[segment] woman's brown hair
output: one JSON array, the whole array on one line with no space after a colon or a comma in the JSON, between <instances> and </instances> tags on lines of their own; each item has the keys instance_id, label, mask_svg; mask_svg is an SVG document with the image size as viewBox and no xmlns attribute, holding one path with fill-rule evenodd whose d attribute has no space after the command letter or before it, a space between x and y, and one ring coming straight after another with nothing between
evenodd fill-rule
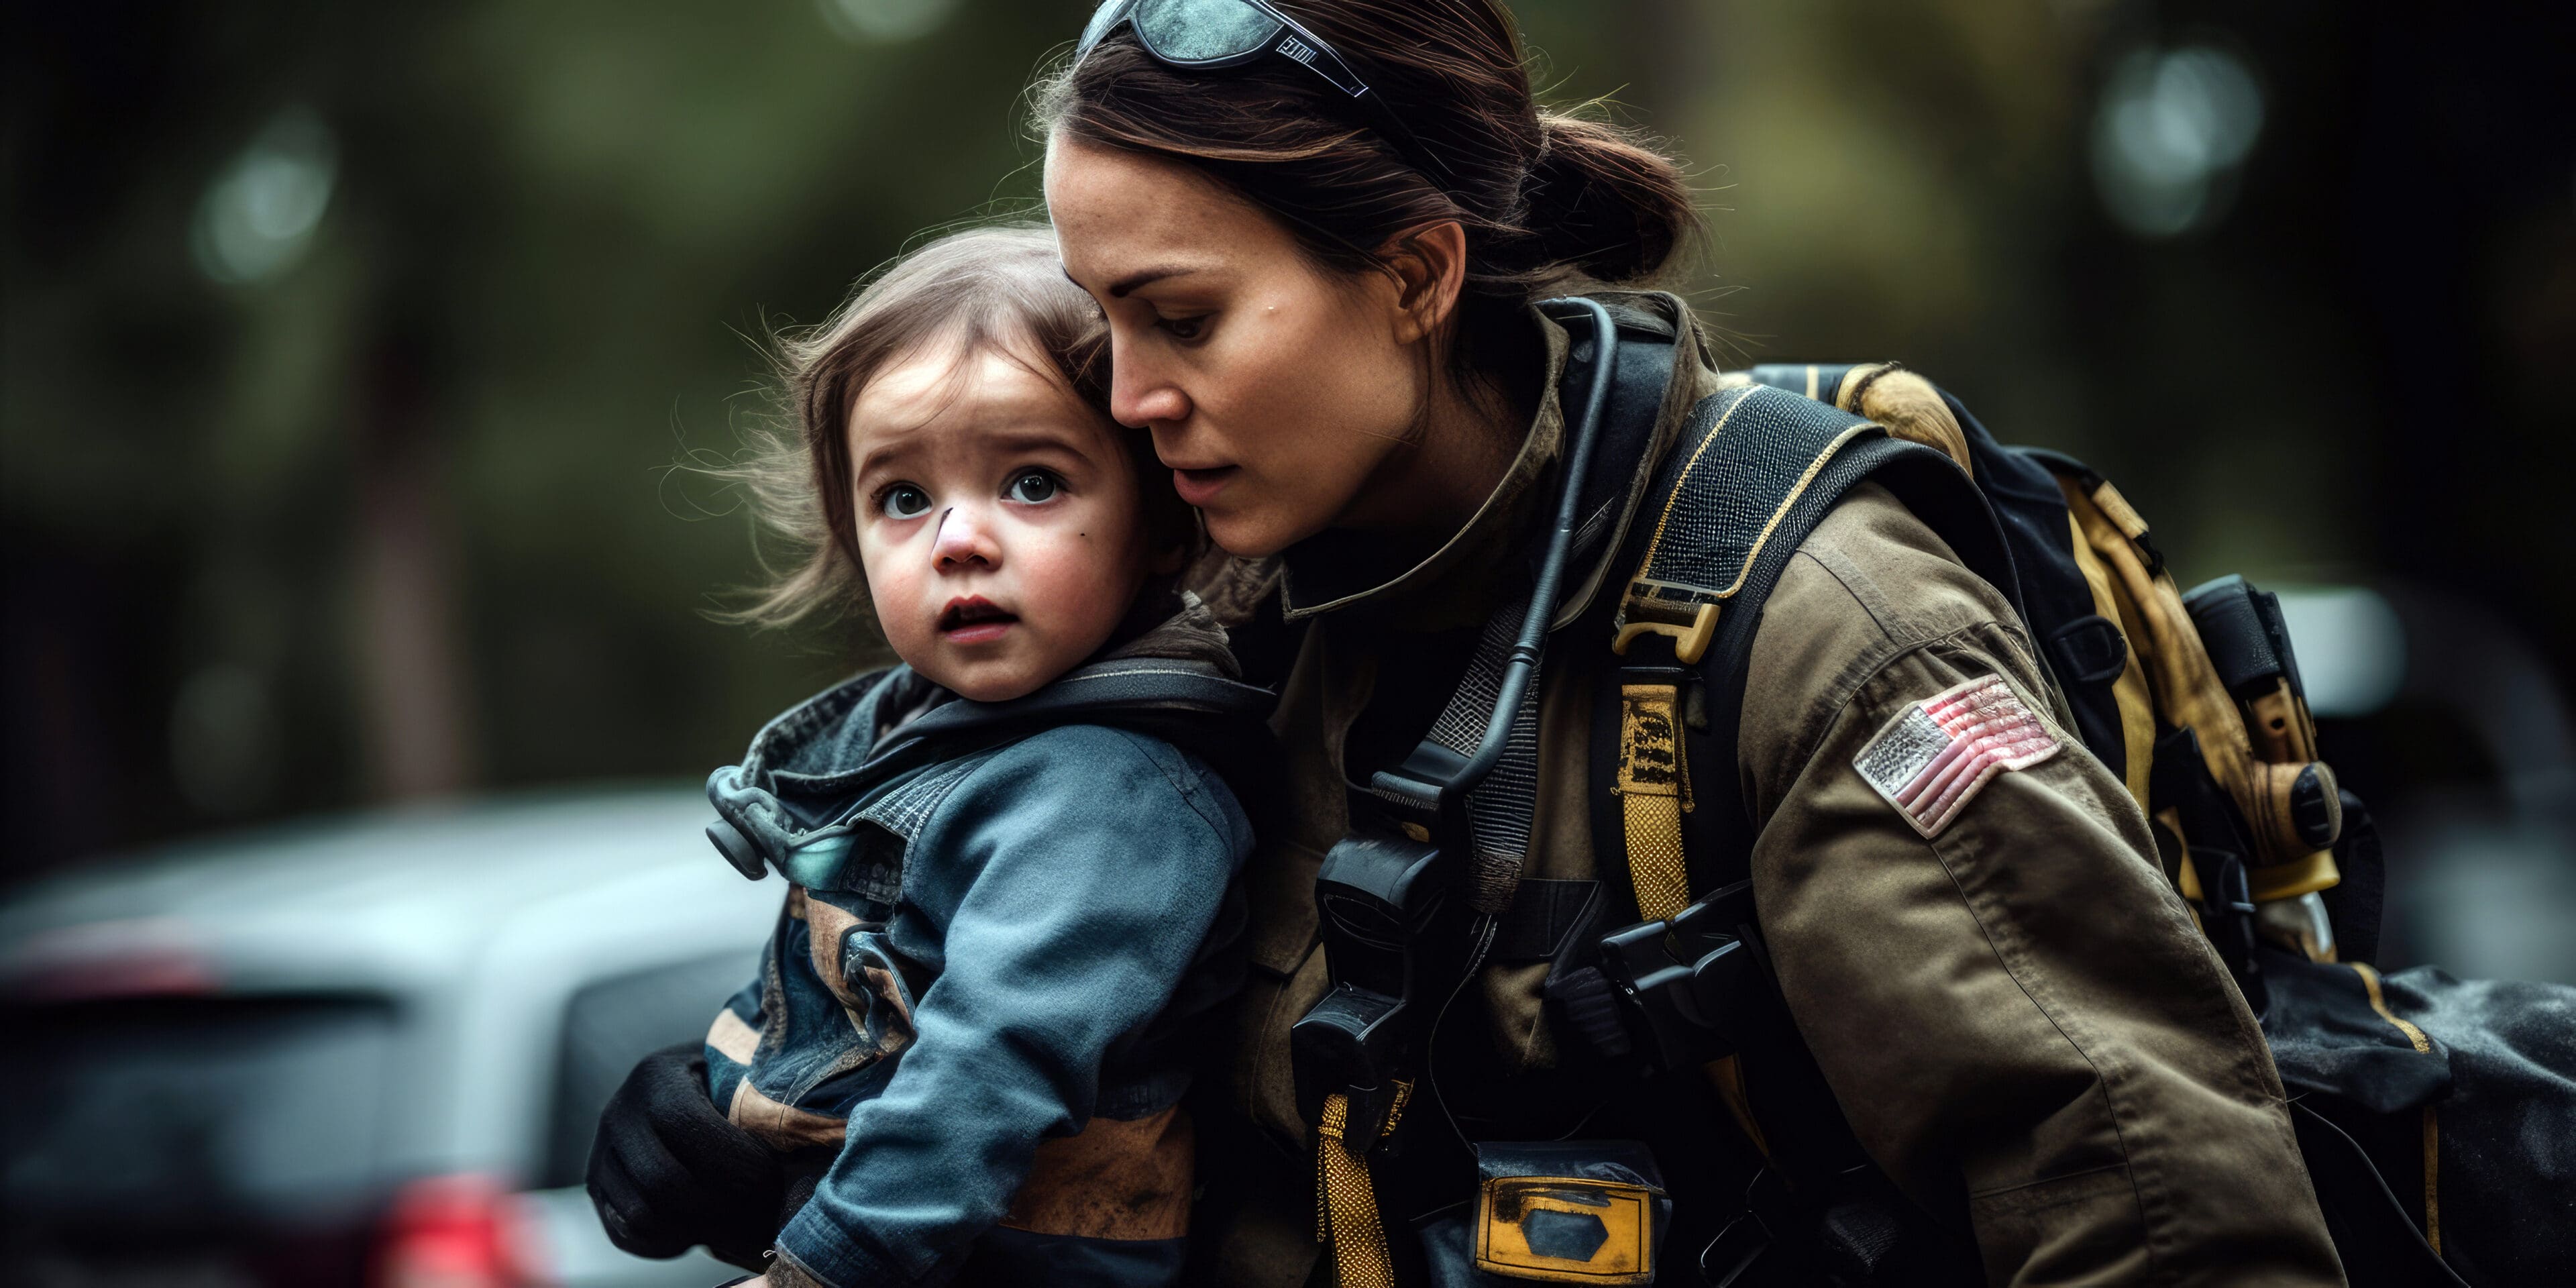
<instances>
[{"instance_id":1,"label":"woman's brown hair","mask_svg":"<svg viewBox=\"0 0 2576 1288\"><path fill-rule=\"evenodd\" d=\"M1043 224L1006 224L948 234L901 257L859 287L821 326L778 336L775 345L784 410L742 460L703 471L745 491L760 529L795 556L745 607L721 615L730 620L777 628L863 603L864 582L857 541L849 437L851 409L863 387L889 365L930 345L962 355L988 349L1047 364L1041 373L1059 381L1107 421L1106 328L1095 302L1063 273L1053 233ZM1195 514L1180 500L1141 431L1117 430L1140 484L1149 546L1158 550L1190 546L1199 539Z\"/></svg>"},{"instance_id":2,"label":"woman's brown hair","mask_svg":"<svg viewBox=\"0 0 2576 1288\"><path fill-rule=\"evenodd\" d=\"M1279 219L1318 262L1352 273L1378 269L1377 249L1403 232L1451 219L1466 231L1469 262L1453 358L1456 370L1476 372L1481 337L1504 325L1538 294L1573 277L1620 284L1651 277L1672 259L1698 221L1680 164L1625 129L1541 109L1532 94L1516 23L1495 0L1273 0L1344 57L1382 103L1411 128L1445 171L1427 175L1369 125L1366 114L1311 71L1271 59L1223 70L1193 70L1160 63L1124 28L1035 88L1037 125L1090 143L1166 157L1194 167Z\"/></svg>"}]
</instances>

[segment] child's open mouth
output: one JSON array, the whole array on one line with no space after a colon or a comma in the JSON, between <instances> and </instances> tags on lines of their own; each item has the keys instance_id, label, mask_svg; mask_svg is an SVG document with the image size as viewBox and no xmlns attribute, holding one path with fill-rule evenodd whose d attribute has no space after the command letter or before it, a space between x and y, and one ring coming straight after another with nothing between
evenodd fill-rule
<instances>
[{"instance_id":1,"label":"child's open mouth","mask_svg":"<svg viewBox=\"0 0 2576 1288\"><path fill-rule=\"evenodd\" d=\"M977 644L999 639L1018 620L1017 616L979 596L954 600L942 611L936 627L944 641L953 644Z\"/></svg>"}]
</instances>

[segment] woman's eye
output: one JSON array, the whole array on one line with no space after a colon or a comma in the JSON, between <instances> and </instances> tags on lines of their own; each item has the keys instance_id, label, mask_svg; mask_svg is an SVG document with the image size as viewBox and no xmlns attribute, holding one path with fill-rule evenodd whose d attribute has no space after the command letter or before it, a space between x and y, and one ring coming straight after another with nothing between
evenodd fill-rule
<instances>
[{"instance_id":1,"label":"woman's eye","mask_svg":"<svg viewBox=\"0 0 2576 1288\"><path fill-rule=\"evenodd\" d=\"M890 487L880 494L879 507L886 516L898 519L909 519L926 514L931 505L931 499L926 491L915 485L899 484Z\"/></svg>"},{"instance_id":2,"label":"woman's eye","mask_svg":"<svg viewBox=\"0 0 2576 1288\"><path fill-rule=\"evenodd\" d=\"M1157 324L1176 339L1186 341L1198 339L1206 328L1207 318L1203 315L1159 319Z\"/></svg>"},{"instance_id":3,"label":"woman's eye","mask_svg":"<svg viewBox=\"0 0 2576 1288\"><path fill-rule=\"evenodd\" d=\"M1029 504L1038 504L1053 499L1060 489L1060 482L1051 475L1041 471L1031 470L1016 476L1005 490L1007 499Z\"/></svg>"}]
</instances>

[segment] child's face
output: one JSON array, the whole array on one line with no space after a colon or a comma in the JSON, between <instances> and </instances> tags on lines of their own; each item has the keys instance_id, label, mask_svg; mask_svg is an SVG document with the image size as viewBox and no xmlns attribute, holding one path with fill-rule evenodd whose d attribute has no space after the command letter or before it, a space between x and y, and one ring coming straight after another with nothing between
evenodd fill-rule
<instances>
[{"instance_id":1,"label":"child's face","mask_svg":"<svg viewBox=\"0 0 2576 1288\"><path fill-rule=\"evenodd\" d=\"M954 346L934 343L890 363L865 385L854 402L849 431L858 544L875 613L894 651L920 674L972 700L1001 701L1032 693L1101 647L1133 604L1149 562L1138 483L1114 428L1037 365L988 347L962 353Z\"/></svg>"}]
</instances>

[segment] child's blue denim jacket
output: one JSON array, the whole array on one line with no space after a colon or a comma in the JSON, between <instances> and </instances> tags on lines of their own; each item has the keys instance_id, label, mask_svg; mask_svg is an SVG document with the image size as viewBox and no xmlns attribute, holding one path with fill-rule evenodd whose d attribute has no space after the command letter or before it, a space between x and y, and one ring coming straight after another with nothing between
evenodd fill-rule
<instances>
[{"instance_id":1,"label":"child's blue denim jacket","mask_svg":"<svg viewBox=\"0 0 2576 1288\"><path fill-rule=\"evenodd\" d=\"M758 734L743 762L710 777L716 846L752 876L773 867L793 883L758 977L719 1013L706 1041L711 1094L733 1121L785 1152L828 1162L814 1193L777 1236L778 1259L832 1288L942 1282L970 1264L978 1281L1163 1284L1178 1276L1190 1193L1190 1128L1177 1106L1190 1076L1186 1024L1222 1004L1241 981L1243 912L1232 878L1251 848L1251 828L1232 791L1196 753L1263 739L1269 693L1234 681L1220 632L1192 598L1174 622L1020 700L989 705L957 698L902 667L849 681L785 713Z\"/></svg>"}]
</instances>

